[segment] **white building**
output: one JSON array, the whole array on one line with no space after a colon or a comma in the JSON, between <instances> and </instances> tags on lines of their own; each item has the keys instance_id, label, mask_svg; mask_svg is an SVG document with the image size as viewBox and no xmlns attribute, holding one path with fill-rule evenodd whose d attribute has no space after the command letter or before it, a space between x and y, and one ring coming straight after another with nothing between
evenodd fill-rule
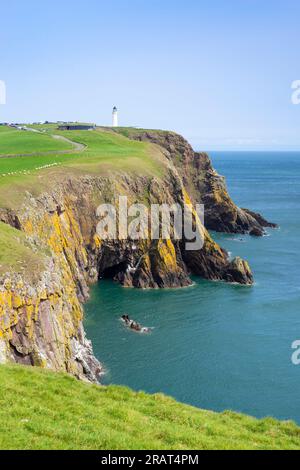
<instances>
[{"instance_id":1,"label":"white building","mask_svg":"<svg viewBox=\"0 0 300 470\"><path fill-rule=\"evenodd\" d=\"M117 107L115 107L113 108L112 117L112 127L118 127L118 111Z\"/></svg>"}]
</instances>

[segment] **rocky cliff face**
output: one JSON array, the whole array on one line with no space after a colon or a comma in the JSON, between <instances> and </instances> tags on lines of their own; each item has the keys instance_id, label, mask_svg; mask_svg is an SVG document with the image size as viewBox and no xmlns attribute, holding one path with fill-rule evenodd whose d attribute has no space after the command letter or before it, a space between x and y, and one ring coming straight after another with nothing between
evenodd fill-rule
<instances>
[{"instance_id":1,"label":"rocky cliff face","mask_svg":"<svg viewBox=\"0 0 300 470\"><path fill-rule=\"evenodd\" d=\"M82 304L88 297L88 285L108 276L126 286L143 288L174 287L186 286L191 283L190 274L196 274L208 279L249 284L253 282L252 274L247 262L237 258L231 262L225 250L216 244L196 216L195 223L205 239L202 250L187 251L185 242L172 239L142 240L135 242L128 240L101 240L96 233L97 220L96 213L99 204L108 202L118 205L118 195L128 196L129 203L142 202L147 205L164 203L184 205L194 202L208 202L211 212L206 220L211 228L228 231L247 231L254 229L261 231L265 221L257 215L249 211L238 209L232 202L220 177L215 173L207 156L194 153L184 139L174 134L148 134L137 136L162 145L165 157L169 162L164 177L135 176L122 173L110 177L96 176L81 176L65 177L52 191L34 197L27 193L23 203L18 210L0 209L0 220L26 234L28 244L35 250L39 247L45 251L45 264L34 281L29 281L23 272L11 272L0 278L0 362L11 361L66 371L80 378L96 381L103 368L94 357L91 344L85 337L82 322L83 315ZM213 207L219 208L217 214L213 215Z\"/></svg>"},{"instance_id":2,"label":"rocky cliff face","mask_svg":"<svg viewBox=\"0 0 300 470\"><path fill-rule=\"evenodd\" d=\"M242 209L235 205L228 193L225 178L219 175L213 167L209 156L205 153L195 152L187 141L181 136L172 132L143 131L135 130L127 136L133 139L143 141L149 141L163 147L166 151L165 156L172 161L182 176L183 182L189 193L194 203L198 202L204 204L205 208L205 225L208 230L227 233L239 233L243 234L248 233L254 236L260 236L264 235L266 227L276 228L276 224L271 223L264 219L261 215L247 209Z\"/></svg>"}]
</instances>

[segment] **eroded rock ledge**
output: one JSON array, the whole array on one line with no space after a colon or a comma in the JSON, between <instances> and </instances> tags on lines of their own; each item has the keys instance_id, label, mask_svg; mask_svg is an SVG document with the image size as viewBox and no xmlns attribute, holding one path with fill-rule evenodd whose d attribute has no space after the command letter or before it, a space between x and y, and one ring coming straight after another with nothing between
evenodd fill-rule
<instances>
[{"instance_id":1,"label":"eroded rock ledge","mask_svg":"<svg viewBox=\"0 0 300 470\"><path fill-rule=\"evenodd\" d=\"M99 204L106 202L117 204L118 195L126 195L131 203L142 200L146 204L157 203L182 204L214 197L216 201L219 196L209 196L207 188L213 171L207 156L193 153L183 139L170 133L167 149L166 141L159 143L164 147L165 158L169 159L168 170L163 178L119 174L112 177L86 176L66 178L51 193L45 193L36 198L28 194L20 210L0 209L0 220L25 233L32 249L42 248L46 253L46 263L36 281L29 282L25 275L10 272L0 280L0 362L11 361L66 371L82 379L96 381L102 370L101 364L94 358L91 343L86 339L82 324L83 314L82 304L88 297L89 285L104 277L115 279L125 286L144 288L181 287L191 284L190 275L195 274L210 280L223 280L247 285L254 281L248 263L238 258L230 261L225 250L215 243L204 227L200 227L205 240L204 247L197 251L186 251L184 241L164 240L133 242L129 240L115 241L103 241L96 234L96 211ZM261 229L263 219L249 211L237 209L223 187L222 198L228 200L229 212L226 217L226 205L220 203L222 208L218 215L208 217L210 227L219 221L222 230L241 230L241 214L246 217L243 230ZM177 165L172 164L176 154Z\"/></svg>"}]
</instances>

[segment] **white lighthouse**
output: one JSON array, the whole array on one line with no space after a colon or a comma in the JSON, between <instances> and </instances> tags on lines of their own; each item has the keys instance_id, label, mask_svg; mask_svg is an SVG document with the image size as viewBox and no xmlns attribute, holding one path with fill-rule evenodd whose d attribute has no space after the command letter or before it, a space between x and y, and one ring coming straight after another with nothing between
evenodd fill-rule
<instances>
[{"instance_id":1,"label":"white lighthouse","mask_svg":"<svg viewBox=\"0 0 300 470\"><path fill-rule=\"evenodd\" d=\"M117 107L115 107L113 108L112 117L112 127L118 127L118 111Z\"/></svg>"}]
</instances>

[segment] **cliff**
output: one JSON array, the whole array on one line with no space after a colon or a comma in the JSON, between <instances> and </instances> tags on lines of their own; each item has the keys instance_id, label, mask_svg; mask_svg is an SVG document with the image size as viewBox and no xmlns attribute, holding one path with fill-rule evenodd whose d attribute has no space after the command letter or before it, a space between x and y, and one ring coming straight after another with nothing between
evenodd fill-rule
<instances>
[{"instance_id":1,"label":"cliff","mask_svg":"<svg viewBox=\"0 0 300 470\"><path fill-rule=\"evenodd\" d=\"M44 174L45 185L34 185L23 191L21 199L0 208L1 231L10 230L9 238L14 241L0 270L0 362L10 361L68 372L79 378L95 382L101 371L101 364L94 358L91 344L85 337L82 322L83 315L82 304L88 297L88 285L104 277L113 278L124 285L142 288L177 287L189 285L191 273L208 279L251 284L253 279L248 263L238 258L230 261L225 250L216 244L197 217L196 223L204 238L204 245L201 250L187 251L184 243L173 239L145 240L133 243L130 239L109 241L100 239L96 234L97 217L96 212L99 204L108 202L117 205L119 195L128 196L129 203L142 202L147 205L164 203L184 205L185 203L210 201L209 210L212 215L214 211L214 204L221 208L217 216L209 215L208 219L210 227L219 220L222 229L236 231L242 228L241 221L244 217L243 230L255 229L262 230L262 217L237 208L230 199L224 185L212 194L207 189L213 173L208 157L203 154L195 154L182 138L172 133L151 132L134 137L152 141L145 148L158 159L161 172L151 172L142 168L137 172L126 169L105 171L91 166L94 160L86 158L66 171L57 170ZM115 145L119 152L119 144L128 140L123 137ZM13 253L18 253L12 265Z\"/></svg>"},{"instance_id":2,"label":"cliff","mask_svg":"<svg viewBox=\"0 0 300 470\"><path fill-rule=\"evenodd\" d=\"M208 230L213 230L219 232L249 234L255 236L260 236L264 235L266 227L276 228L277 225L266 220L259 214L247 209L241 209L233 202L228 193L225 178L217 173L213 167L209 156L205 153L195 152L187 141L181 136L173 132L115 128L114 131L119 132L125 135L129 138L140 141L148 141L158 145L166 150L165 154L168 159L173 162L182 177L184 185L191 196L193 202L204 204L205 208L205 225Z\"/></svg>"}]
</instances>

